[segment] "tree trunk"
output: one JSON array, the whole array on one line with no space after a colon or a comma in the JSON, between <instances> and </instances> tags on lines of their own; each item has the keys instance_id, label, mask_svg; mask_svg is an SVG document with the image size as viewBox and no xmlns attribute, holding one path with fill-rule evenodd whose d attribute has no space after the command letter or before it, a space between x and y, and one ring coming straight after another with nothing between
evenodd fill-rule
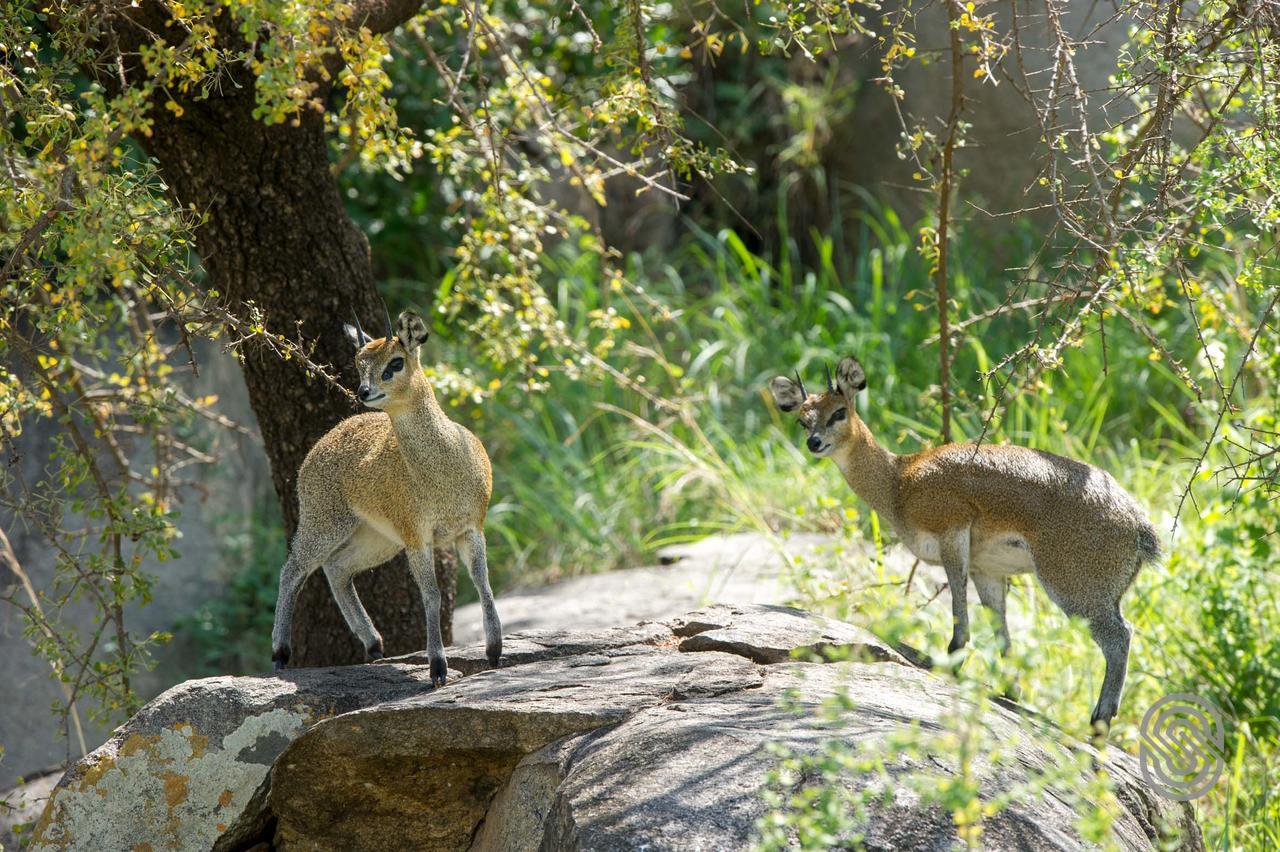
<instances>
[{"instance_id":1,"label":"tree trunk","mask_svg":"<svg viewBox=\"0 0 1280 852\"><path fill-rule=\"evenodd\" d=\"M151 137L140 141L157 161L177 201L207 216L197 231L197 249L207 273L207 286L234 305L251 300L265 315L268 329L315 347L312 359L333 366L347 388L356 386L352 346L341 330L355 310L366 329L382 329L383 310L375 286L367 240L347 215L330 167L322 116L307 109L294 124L267 126L253 118L254 92L251 79L205 100L186 100L180 117L157 104L152 110L155 123ZM308 378L298 365L250 344L244 351L243 370L290 540L299 522L295 486L298 469L313 443L341 420L357 412L352 400L320 378ZM360 577L356 588L381 633L388 656L425 648L425 625L421 597L401 557ZM364 651L341 617L321 571L304 584L294 624L291 664L306 666L349 664L364 661ZM441 621L446 645L450 642L456 575L454 554L437 551L436 571L441 589Z\"/></svg>"}]
</instances>

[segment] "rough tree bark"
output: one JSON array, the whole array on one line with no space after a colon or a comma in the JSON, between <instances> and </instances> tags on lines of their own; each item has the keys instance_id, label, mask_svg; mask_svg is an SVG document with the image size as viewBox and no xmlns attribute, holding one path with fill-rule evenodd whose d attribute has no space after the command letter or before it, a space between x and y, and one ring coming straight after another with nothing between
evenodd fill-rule
<instances>
[{"instance_id":1,"label":"rough tree bark","mask_svg":"<svg viewBox=\"0 0 1280 852\"><path fill-rule=\"evenodd\" d=\"M322 116L309 110L296 123L268 126L252 118L255 96L252 76L241 74L236 85L225 85L211 98L184 101L180 117L156 103L152 135L138 141L157 162L177 202L207 214L195 237L209 286L235 304L251 300L264 312L269 330L314 344L314 361L332 365L346 387L356 386L352 346L341 330L355 310L367 330L383 328L383 309L376 290L367 240L347 215L330 166ZM340 420L357 412L352 399L318 378L308 378L296 364L251 346L246 348L243 370L290 540L297 526L296 473L311 445ZM356 588L381 633L388 656L425 648L425 627L421 598L401 557L360 577ZM343 621L321 571L304 585L294 625L292 666L336 665L364 662L364 650ZM116 20L114 29L129 68L136 49L152 32L163 32L163 9L147 2ZM456 579L454 555L438 551L436 570L442 593L441 619L445 642L449 644ZM389 30L416 11L419 0L371 0L366 18L371 27Z\"/></svg>"}]
</instances>

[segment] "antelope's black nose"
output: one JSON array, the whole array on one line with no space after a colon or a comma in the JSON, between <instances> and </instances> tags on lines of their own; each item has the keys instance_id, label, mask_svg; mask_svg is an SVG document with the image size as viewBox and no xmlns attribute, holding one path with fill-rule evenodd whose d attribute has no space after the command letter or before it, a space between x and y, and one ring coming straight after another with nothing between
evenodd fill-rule
<instances>
[{"instance_id":1,"label":"antelope's black nose","mask_svg":"<svg viewBox=\"0 0 1280 852\"><path fill-rule=\"evenodd\" d=\"M807 446L810 451L817 451L822 445L822 440L819 435L810 435L807 441Z\"/></svg>"},{"instance_id":2,"label":"antelope's black nose","mask_svg":"<svg viewBox=\"0 0 1280 852\"><path fill-rule=\"evenodd\" d=\"M361 401L367 401L373 394L373 392L369 385L365 384L361 384L358 389L358 396Z\"/></svg>"}]
</instances>

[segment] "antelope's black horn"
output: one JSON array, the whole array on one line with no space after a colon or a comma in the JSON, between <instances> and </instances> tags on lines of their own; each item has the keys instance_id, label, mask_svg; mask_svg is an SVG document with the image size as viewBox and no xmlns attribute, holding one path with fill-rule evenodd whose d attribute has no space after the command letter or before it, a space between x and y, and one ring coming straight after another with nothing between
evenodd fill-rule
<instances>
[{"instance_id":1,"label":"antelope's black horn","mask_svg":"<svg viewBox=\"0 0 1280 852\"><path fill-rule=\"evenodd\" d=\"M393 335L393 327L389 312L389 311L383 301L384 315L386 327L386 332L385 336L388 341L390 341Z\"/></svg>"},{"instance_id":2,"label":"antelope's black horn","mask_svg":"<svg viewBox=\"0 0 1280 852\"><path fill-rule=\"evenodd\" d=\"M829 364L824 364L826 375L827 391L832 392L835 390L830 369Z\"/></svg>"},{"instance_id":3,"label":"antelope's black horn","mask_svg":"<svg viewBox=\"0 0 1280 852\"><path fill-rule=\"evenodd\" d=\"M359 321L357 313L353 307L353 320L358 336L360 345L363 346L370 338L364 331Z\"/></svg>"},{"instance_id":4,"label":"antelope's black horn","mask_svg":"<svg viewBox=\"0 0 1280 852\"><path fill-rule=\"evenodd\" d=\"M808 399L808 394L803 382L797 369L795 374L797 382L800 388L803 398Z\"/></svg>"}]
</instances>

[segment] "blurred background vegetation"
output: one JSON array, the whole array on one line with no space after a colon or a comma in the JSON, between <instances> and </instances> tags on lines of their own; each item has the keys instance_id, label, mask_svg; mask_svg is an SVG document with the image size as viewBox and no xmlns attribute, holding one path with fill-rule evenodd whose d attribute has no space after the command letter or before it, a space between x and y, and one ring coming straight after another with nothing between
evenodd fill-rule
<instances>
[{"instance_id":1,"label":"blurred background vegetation","mask_svg":"<svg viewBox=\"0 0 1280 852\"><path fill-rule=\"evenodd\" d=\"M612 292L598 255L566 240L541 259L549 293L572 334L590 337L589 313L609 305L624 321L611 363L660 399L681 400L678 412L655 406L610 376L553 377L544 393L530 394L495 374L504 387L478 406L455 402L491 451L498 481L489 526L496 588L646 563L662 545L729 531L822 532L834 536L827 558L793 565L796 604L857 622L941 657L951 632L948 608L865 557L856 542L892 543L833 467L808 458L797 426L767 402L767 379L796 369L816 383L825 365L855 353L867 368L870 386L858 413L890 449L910 453L938 442L937 319L925 311L933 281L917 247L926 216L908 206L901 214L867 188L827 174L823 158L843 142L813 125L851 113L855 87L834 85L834 72L804 85L788 80L785 59L753 59L717 72L708 85L720 116L717 128L762 152L750 189L750 228L728 204L703 199L675 217L661 247L628 251L621 266L636 291ZM1169 692L1200 693L1232 717L1226 780L1199 807L1212 849L1270 848L1280 843L1280 688L1280 556L1271 494L1220 471L1241 433L1219 434L1205 464L1197 466L1215 414L1152 350L1146 335L1118 325L1103 337L1091 333L1065 352L1061 365L1012 397L1000 427L985 440L1016 443L1086 460L1114 473L1146 508L1165 536L1169 558L1141 573L1124 606L1136 629L1125 713L1114 737L1121 748L1137 749L1139 711ZM436 177L424 169L400 180L354 173L346 181L350 210L371 237L375 262L392 306L414 305L448 270ZM1069 729L1084 730L1103 667L1085 628L1070 624L1030 577L1022 577L1010 598L1012 617L1034 626L1013 636L1021 700ZM1147 293L1146 320L1161 342L1204 384L1241 359L1258 320L1259 297L1235 284L1237 246L1227 245L1197 265L1197 275L1221 285L1221 296L1194 317L1166 303L1180 298L1176 280L1163 281ZM1005 276L1035 258L1042 229L1034 218L962 225L953 252L952 297L966 316L983 315L1006 299ZM247 672L270 653L264 587L279 568L279 530L266 534L232 593L192 627L208 641L209 673L247 661ZM983 385L975 379L1025 343L1038 317L1025 311L996 318L961 336L956 353L957 441L984 433ZM1280 348L1272 316L1240 397L1239 423L1275 424ZM433 339L441 363L476 365L476 353L455 330L442 323ZM972 640L989 673L1000 670L992 627ZM430 98L401 99L401 115L417 104L429 122ZM396 80L408 92L432 89L430 79ZM462 582L458 602L474 600L474 589ZM1202 347L1202 339L1213 340L1214 365ZM258 629L226 630L258 618ZM782 112L774 104L807 101Z\"/></svg>"},{"instance_id":2,"label":"blurred background vegetation","mask_svg":"<svg viewBox=\"0 0 1280 852\"><path fill-rule=\"evenodd\" d=\"M808 458L794 422L781 418L763 393L768 378L796 370L817 382L824 365L855 353L870 380L858 413L891 450L908 453L937 443L943 431L939 381L936 235L942 120L931 123L936 140L915 142L911 122L885 124L881 58L916 19L896 17L874 36L843 30L839 49L807 56L812 44L768 23L768 10L748 21L698 7L691 10L646 8L652 61L668 61L664 90L688 140L750 169L717 168L675 183L686 197L676 205L624 178L591 193L554 170L509 188L553 197L576 223L546 238L530 267L563 334L607 368L555 369L554 360L502 359L453 311L437 311L429 361L454 416L482 436L495 466L495 494L488 527L495 589L645 563L661 545L728 531L828 533L830 553L790 566L795 601L942 656L950 614L875 557L891 540L832 467ZM1051 199L1021 211L1018 185L997 202L1015 215L986 216L1006 159L1027 155L1000 132L971 147L953 179L961 199L946 241L953 438L1016 443L1088 461L1112 472L1148 510L1165 537L1168 558L1140 574L1124 605L1135 628L1129 683L1112 747L1135 750L1141 710L1168 692L1197 692L1230 716L1224 781L1196 806L1211 849L1280 848L1280 553L1273 493L1280 376L1272 211L1228 199L1225 212L1212 206L1230 193L1275 195L1274 170L1227 179L1213 170L1239 154L1211 128L1194 170L1204 207L1163 211L1168 229L1183 218L1193 238L1175 241L1176 264L1158 246L1159 227L1106 246L1117 267L1142 254L1142 264L1060 348L1025 349L1043 331L1060 270L1094 264L1056 223ZM369 239L380 292L392 310L446 306L479 264L460 255L459 218L470 190L453 166L429 153L391 169L347 155L349 140L335 133L333 156L348 212ZM173 634L192 675L257 671L269 656L270 620L285 538L279 506L267 498L248 515L220 519L235 572L220 595L175 619ZM1009 599L1015 625L1013 670L1022 702L1069 730L1084 730L1103 665L1085 630L1070 625L1033 580L1023 577ZM515 32L525 58L577 97L616 73L587 35L541 7L509 2L492 10ZM405 30L391 37L386 71L399 122L427 143L456 125L452 83L415 55L419 41ZM1222 132L1258 136L1259 158L1275 161L1275 95L1242 86ZM1120 174L1132 129L1152 109L1149 101L1102 139L1120 187L1131 181L1140 208L1158 193L1159 175ZM945 75L946 22L920 38L922 71ZM997 671L991 625L981 620L969 673ZM1112 54L1112 85L1136 68L1145 36L1139 27L1126 33L1135 47ZM624 7L586 4L596 31L610 33ZM1188 34L1231 13L1207 4L1180 24ZM996 106L972 93L965 120L979 129ZM838 837L849 825L805 825L809 837ZM1006 385L999 369L1016 358L1031 365ZM1134 3L1138 24L1165 7ZM974 48L986 49L981 26L968 28ZM917 157L930 172L910 178ZM996 81L969 79L976 92ZM475 593L463 582L459 604Z\"/></svg>"}]
</instances>

